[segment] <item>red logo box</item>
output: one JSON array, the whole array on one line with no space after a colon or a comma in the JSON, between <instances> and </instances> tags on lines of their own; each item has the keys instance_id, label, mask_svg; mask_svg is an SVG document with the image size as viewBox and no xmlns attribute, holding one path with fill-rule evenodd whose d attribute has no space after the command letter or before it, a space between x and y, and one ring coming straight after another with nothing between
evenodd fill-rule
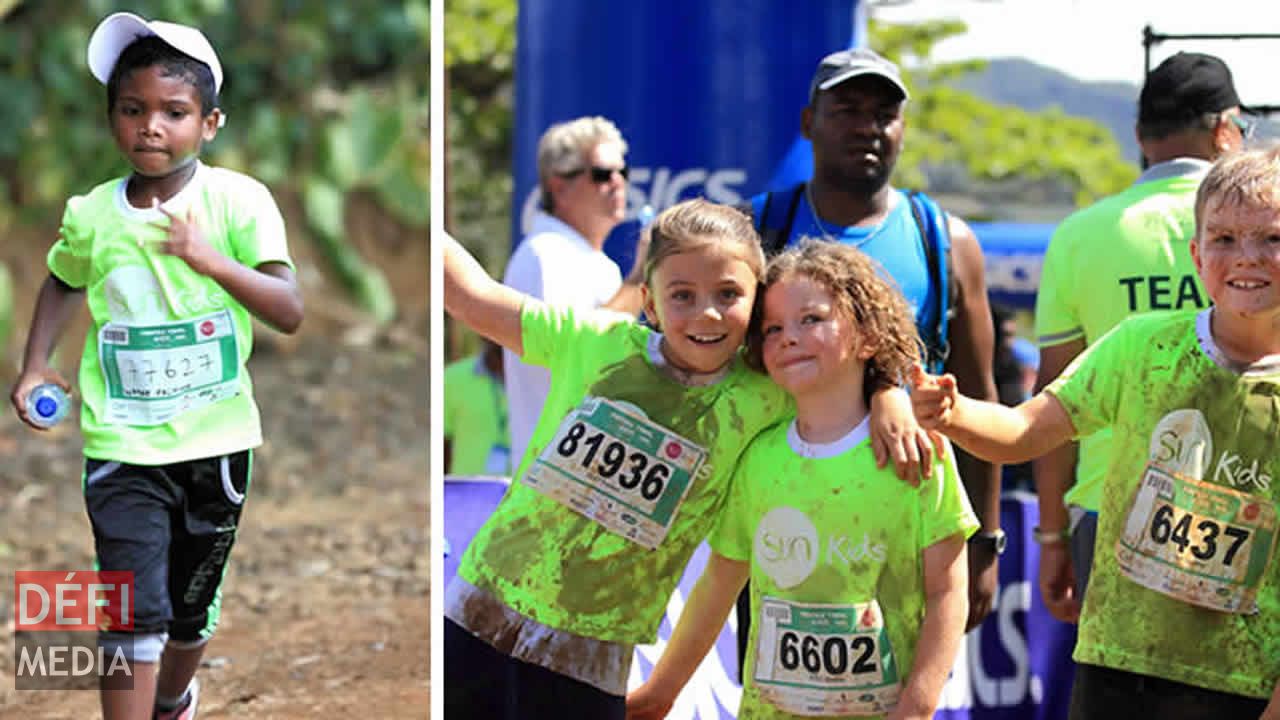
<instances>
[{"instance_id":1,"label":"red logo box","mask_svg":"<svg viewBox=\"0 0 1280 720\"><path fill-rule=\"evenodd\" d=\"M15 631L87 631L110 630L131 631L134 626L134 573L130 571L15 571Z\"/></svg>"}]
</instances>

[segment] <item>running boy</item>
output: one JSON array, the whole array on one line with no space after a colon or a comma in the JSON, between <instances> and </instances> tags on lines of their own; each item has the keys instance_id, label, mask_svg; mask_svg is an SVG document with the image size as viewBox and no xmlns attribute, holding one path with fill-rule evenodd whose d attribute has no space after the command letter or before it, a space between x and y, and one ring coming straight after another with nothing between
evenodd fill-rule
<instances>
[{"instance_id":1,"label":"running boy","mask_svg":"<svg viewBox=\"0 0 1280 720\"><path fill-rule=\"evenodd\" d=\"M262 443L259 418L246 365L252 342L251 314L284 333L296 332L303 314L280 213L266 187L244 175L203 165L198 158L204 143L213 140L224 118L217 104L223 74L215 51L198 29L119 13L104 18L89 40L89 69L107 88L107 116L112 137L133 171L68 201L58 238L47 256L50 273L39 293L20 373L10 399L24 422L26 394L43 381L69 386L47 363L67 320L87 300L92 320L79 370L85 458L84 492L100 569L134 572L134 632L102 631L99 642L111 658L119 647L132 666L128 688L103 680L102 705L105 719L193 718L199 695L194 673L219 617L220 585L250 479L251 449Z\"/></svg>"},{"instance_id":2,"label":"running boy","mask_svg":"<svg viewBox=\"0 0 1280 720\"><path fill-rule=\"evenodd\" d=\"M916 488L875 467L868 440L868 394L901 378L919 353L919 341L908 305L867 256L851 246L809 241L774 258L767 271L762 318L753 325L749 357L794 399L796 418L766 430L749 445L736 471L728 503L713 532L711 559L689 598L671 640L648 682L628 697L628 718L662 719L712 644L744 584L750 577L752 618L740 718L862 717L931 718L964 632L968 604L966 538L979 528L948 448L929 478Z\"/></svg>"},{"instance_id":3,"label":"running boy","mask_svg":"<svg viewBox=\"0 0 1280 720\"><path fill-rule=\"evenodd\" d=\"M551 369L551 392L509 492L469 545L445 598L445 711L449 718L623 718L624 695L635 644L652 641L679 576L724 504L737 456L755 434L787 415L788 400L767 378L744 367L740 354L765 260L747 216L732 208L694 199L666 209L653 221L643 289L648 328L626 316L547 305L494 282L460 245L444 235L445 309L460 321L526 359Z\"/></svg>"},{"instance_id":4,"label":"running boy","mask_svg":"<svg viewBox=\"0 0 1280 720\"><path fill-rule=\"evenodd\" d=\"M1103 490L1094 569L1081 617L1070 718L1161 718L1168 720L1207 718L1280 718L1280 565L1275 556L1280 478L1280 199L1280 149L1244 151L1218 159L1201 184L1195 202L1196 227L1190 248L1195 269L1213 303L1209 309L1129 318L1086 351L1043 392L1012 409L959 396L952 377L931 378L916 368L913 399L918 417L978 455L1003 462L1026 460L1103 427L1113 427L1115 445Z\"/></svg>"}]
</instances>

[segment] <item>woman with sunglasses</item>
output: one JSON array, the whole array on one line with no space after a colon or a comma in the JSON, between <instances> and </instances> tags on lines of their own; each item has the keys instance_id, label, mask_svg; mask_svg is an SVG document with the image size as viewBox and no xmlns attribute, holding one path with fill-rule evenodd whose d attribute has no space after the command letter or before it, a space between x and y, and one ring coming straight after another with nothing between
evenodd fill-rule
<instances>
[{"instance_id":1,"label":"woman with sunglasses","mask_svg":"<svg viewBox=\"0 0 1280 720\"><path fill-rule=\"evenodd\" d=\"M628 168L625 163L627 144L614 124L603 117L584 117L551 126L542 136L538 145L539 201L529 233L520 243L509 261L502 283L537 299L582 310L606 308L633 315L640 311L641 264L645 253L637 247L635 266L624 282L617 265L602 252L606 237L625 217ZM549 372L544 368L524 363L508 350L504 353L504 375L509 397L510 449L512 458L522 458L549 390Z\"/></svg>"}]
</instances>

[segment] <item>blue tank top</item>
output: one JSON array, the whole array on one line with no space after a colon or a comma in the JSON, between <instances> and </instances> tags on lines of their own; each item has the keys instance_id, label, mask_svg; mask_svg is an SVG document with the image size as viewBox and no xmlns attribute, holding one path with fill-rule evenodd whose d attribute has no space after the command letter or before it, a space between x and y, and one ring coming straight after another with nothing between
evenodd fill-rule
<instances>
[{"instance_id":1,"label":"blue tank top","mask_svg":"<svg viewBox=\"0 0 1280 720\"><path fill-rule=\"evenodd\" d=\"M892 207L882 223L873 227L840 226L817 220L805 196L799 197L787 243L790 247L805 237L833 240L857 247L880 263L890 280L901 290L913 312L916 324L922 337L929 337L931 328L926 327L930 317L936 317L932 310L937 294L930 286L927 263L919 231L911 213L910 202L905 192L894 188L891 199ZM776 228L782 226L791 196L789 191L774 192L770 221ZM761 217L765 197L763 193L751 198L753 216Z\"/></svg>"}]
</instances>

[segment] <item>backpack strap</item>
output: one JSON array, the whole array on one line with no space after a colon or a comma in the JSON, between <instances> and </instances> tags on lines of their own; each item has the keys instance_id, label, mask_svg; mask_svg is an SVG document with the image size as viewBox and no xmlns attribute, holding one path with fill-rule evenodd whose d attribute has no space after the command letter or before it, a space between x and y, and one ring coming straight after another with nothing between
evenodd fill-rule
<instances>
[{"instance_id":1,"label":"backpack strap","mask_svg":"<svg viewBox=\"0 0 1280 720\"><path fill-rule=\"evenodd\" d=\"M755 215L750 199L736 207L752 218L752 222L760 237L761 246L766 257L769 258L779 253L787 246L800 198L803 196L804 182L792 188L776 192L766 192L759 216ZM785 207L785 213L776 212L780 207Z\"/></svg>"},{"instance_id":2,"label":"backpack strap","mask_svg":"<svg viewBox=\"0 0 1280 720\"><path fill-rule=\"evenodd\" d=\"M931 373L941 373L950 353L949 336L949 321L953 317L958 299L950 253L949 220L947 214L925 195L915 190L907 192L913 218L918 229L926 261L930 287L937 289L922 335L926 351L926 365Z\"/></svg>"}]
</instances>

